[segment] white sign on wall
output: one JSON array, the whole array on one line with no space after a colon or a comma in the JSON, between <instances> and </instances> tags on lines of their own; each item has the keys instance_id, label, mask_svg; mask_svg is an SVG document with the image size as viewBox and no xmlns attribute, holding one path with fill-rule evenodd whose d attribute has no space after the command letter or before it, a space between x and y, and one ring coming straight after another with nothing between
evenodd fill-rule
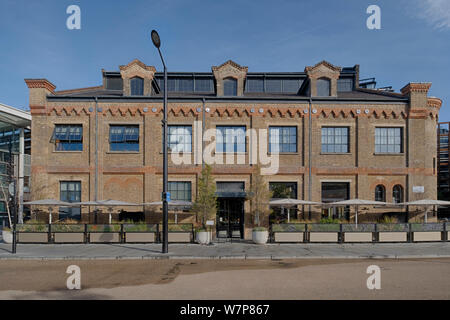
<instances>
[{"instance_id":1,"label":"white sign on wall","mask_svg":"<svg viewBox=\"0 0 450 320\"><path fill-rule=\"evenodd\" d=\"M424 186L413 186L413 193L424 193Z\"/></svg>"}]
</instances>

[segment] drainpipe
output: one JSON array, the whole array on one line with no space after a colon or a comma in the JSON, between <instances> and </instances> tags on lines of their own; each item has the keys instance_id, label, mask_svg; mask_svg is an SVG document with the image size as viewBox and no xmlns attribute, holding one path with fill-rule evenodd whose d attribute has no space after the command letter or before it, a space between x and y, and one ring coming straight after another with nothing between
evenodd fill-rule
<instances>
[{"instance_id":1,"label":"drainpipe","mask_svg":"<svg viewBox=\"0 0 450 320\"><path fill-rule=\"evenodd\" d=\"M311 160L312 158L311 156L312 140L312 99L310 96L309 101L309 112L308 110L309 118L309 122L308 145L309 143L308 152L308 156L309 172L308 193L308 200L312 202L312 167L311 169L312 164ZM311 220L311 205L309 205L309 220Z\"/></svg>"},{"instance_id":2,"label":"drainpipe","mask_svg":"<svg viewBox=\"0 0 450 320\"><path fill-rule=\"evenodd\" d=\"M204 147L204 141L203 137L205 129L205 109L206 99L204 98L202 98L202 136L201 140L202 146L201 158L202 168L204 167L204 161L203 157Z\"/></svg>"},{"instance_id":3,"label":"drainpipe","mask_svg":"<svg viewBox=\"0 0 450 320\"><path fill-rule=\"evenodd\" d=\"M94 183L95 187L94 194L94 201L98 201L98 99L99 98L95 97L95 174Z\"/></svg>"}]
</instances>

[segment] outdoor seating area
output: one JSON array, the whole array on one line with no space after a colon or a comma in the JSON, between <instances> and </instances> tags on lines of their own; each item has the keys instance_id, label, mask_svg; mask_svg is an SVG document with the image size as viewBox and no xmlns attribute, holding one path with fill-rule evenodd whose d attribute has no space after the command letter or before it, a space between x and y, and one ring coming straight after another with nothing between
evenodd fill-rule
<instances>
[{"instance_id":1,"label":"outdoor seating area","mask_svg":"<svg viewBox=\"0 0 450 320\"><path fill-rule=\"evenodd\" d=\"M270 230L270 242L275 243L378 243L401 242L420 242L449 241L450 231L450 222L443 222L441 223L399 223L385 224L381 223L365 224L352 224L348 223L336 224L310 224L298 223L272 224Z\"/></svg>"},{"instance_id":2,"label":"outdoor seating area","mask_svg":"<svg viewBox=\"0 0 450 320\"><path fill-rule=\"evenodd\" d=\"M358 207L363 206L390 206L395 205L383 202L354 199L331 203L323 203L293 199L278 199L270 201L269 206L278 206L284 209L291 209L297 206L355 206L354 220L323 219L317 222L309 221L300 221L288 218L286 223L271 223L268 232L269 242L274 243L375 243L448 241L450 233L450 222L428 222L427 215L430 206L450 206L450 202L434 200L425 200L396 204L400 208L409 205L425 208L423 221L407 223L402 223L386 220L370 223L358 223ZM132 207L141 206L161 206L162 202L141 203L143 204L112 200L106 200L70 203L52 199L45 199L23 203L37 207L43 206L48 207L48 220L31 220L26 223L16 225L16 243L56 243L60 244L85 243L162 243L162 224L131 220L117 221L112 219L113 208L128 206ZM107 223L89 223L68 219L55 220L52 216L54 211L61 207L81 207L79 206L100 207L105 207L108 216ZM177 208L190 208L193 203L182 201L170 201L169 206L175 211L175 223L168 223L168 243L193 243L197 236L194 223L178 223L176 216ZM213 238L221 238L220 230L215 232Z\"/></svg>"},{"instance_id":3,"label":"outdoor seating area","mask_svg":"<svg viewBox=\"0 0 450 320\"><path fill-rule=\"evenodd\" d=\"M17 237L17 243L27 244L32 243L58 243L63 244L86 243L160 243L162 240L162 226L159 224L146 224L142 223L134 224L66 224L58 223L56 224L23 224L17 225L16 231ZM184 223L182 224L169 224L169 234L168 241L171 243L189 243L193 242L194 236L194 224Z\"/></svg>"}]
</instances>

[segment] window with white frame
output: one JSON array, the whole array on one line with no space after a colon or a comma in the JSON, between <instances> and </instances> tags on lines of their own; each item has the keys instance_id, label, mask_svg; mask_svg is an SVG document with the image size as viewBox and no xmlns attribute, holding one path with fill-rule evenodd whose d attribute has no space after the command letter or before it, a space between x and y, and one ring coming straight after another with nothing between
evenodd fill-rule
<instances>
[{"instance_id":1,"label":"window with white frame","mask_svg":"<svg viewBox=\"0 0 450 320\"><path fill-rule=\"evenodd\" d=\"M192 152L192 126L178 125L169 125L168 128L168 145L169 151L174 152Z\"/></svg>"},{"instance_id":2,"label":"window with white frame","mask_svg":"<svg viewBox=\"0 0 450 320\"><path fill-rule=\"evenodd\" d=\"M402 127L379 127L375 129L375 153L403 153L402 132Z\"/></svg>"},{"instance_id":3,"label":"window with white frame","mask_svg":"<svg viewBox=\"0 0 450 320\"><path fill-rule=\"evenodd\" d=\"M246 126L216 126L216 152L225 152L229 153L234 152L246 152Z\"/></svg>"}]
</instances>

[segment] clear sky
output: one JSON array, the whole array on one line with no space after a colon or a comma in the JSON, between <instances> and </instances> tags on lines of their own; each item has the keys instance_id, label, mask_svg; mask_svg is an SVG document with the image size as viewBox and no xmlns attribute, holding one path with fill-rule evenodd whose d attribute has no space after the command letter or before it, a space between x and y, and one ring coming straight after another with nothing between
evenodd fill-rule
<instances>
[{"instance_id":1,"label":"clear sky","mask_svg":"<svg viewBox=\"0 0 450 320\"><path fill-rule=\"evenodd\" d=\"M392 86L397 91L409 82L433 82L430 95L439 97L444 101L439 121L450 121L450 80L450 0L279 0L275 1L257 0L250 1L242 0L132 0L128 1L108 0L0 0L0 102L19 108L28 108L28 91L23 78L46 78L57 86L57 90L101 85L101 69L114 70L136 58L161 70L161 62L149 37L150 29L157 29L162 39L162 48L169 71L188 71L205 72L229 59L249 67L250 72L269 71L303 71L305 66L314 64L324 59L338 66L352 66L360 63L361 77L376 77L379 86ZM67 6L77 4L81 10L81 30L69 30L66 26ZM381 30L369 30L366 26L368 6L374 4L381 8Z\"/></svg>"}]
</instances>

